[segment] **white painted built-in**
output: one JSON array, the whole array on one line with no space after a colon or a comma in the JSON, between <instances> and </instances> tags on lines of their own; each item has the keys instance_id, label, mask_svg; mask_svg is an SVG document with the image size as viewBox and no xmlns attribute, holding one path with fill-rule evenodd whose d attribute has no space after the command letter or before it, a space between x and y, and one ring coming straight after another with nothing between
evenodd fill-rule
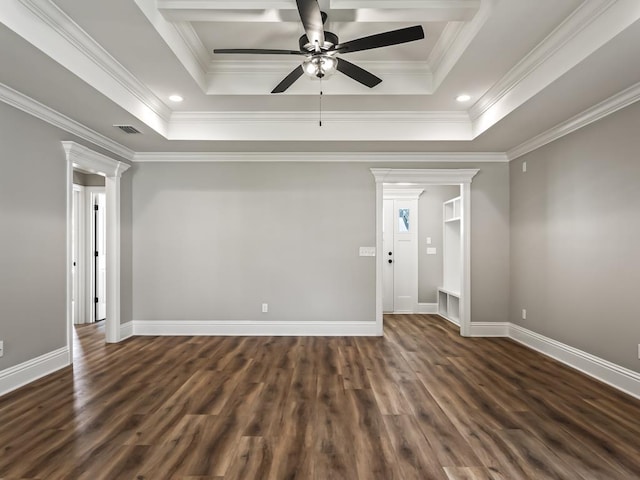
<instances>
[{"instance_id":1,"label":"white painted built-in","mask_svg":"<svg viewBox=\"0 0 640 480\"><path fill-rule=\"evenodd\" d=\"M461 224L462 212L462 202L460 196L443 203L443 284L438 290L438 314L457 325L460 325L460 301L462 282L462 270L461 265L463 260L462 241L462 228Z\"/></svg>"}]
</instances>

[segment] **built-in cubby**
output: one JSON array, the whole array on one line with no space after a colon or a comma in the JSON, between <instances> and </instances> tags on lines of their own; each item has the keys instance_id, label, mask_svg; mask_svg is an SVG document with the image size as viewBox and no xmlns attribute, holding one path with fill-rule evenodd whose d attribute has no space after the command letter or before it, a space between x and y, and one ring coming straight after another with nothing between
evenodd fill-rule
<instances>
[{"instance_id":1,"label":"built-in cubby","mask_svg":"<svg viewBox=\"0 0 640 480\"><path fill-rule=\"evenodd\" d=\"M457 197L443 203L443 286L438 289L438 314L459 325L460 319L460 296L462 276L461 198Z\"/></svg>"}]
</instances>

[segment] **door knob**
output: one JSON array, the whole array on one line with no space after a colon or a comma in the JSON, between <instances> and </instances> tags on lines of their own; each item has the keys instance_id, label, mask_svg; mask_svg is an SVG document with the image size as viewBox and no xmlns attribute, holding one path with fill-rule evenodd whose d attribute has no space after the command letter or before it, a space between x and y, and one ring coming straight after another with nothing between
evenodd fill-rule
<instances>
[{"instance_id":1,"label":"door knob","mask_svg":"<svg viewBox=\"0 0 640 480\"><path fill-rule=\"evenodd\" d=\"M388 252L388 255L391 256L392 254L392 252Z\"/></svg>"},{"instance_id":2,"label":"door knob","mask_svg":"<svg viewBox=\"0 0 640 480\"><path fill-rule=\"evenodd\" d=\"M393 263L393 260L389 259L388 262L389 264Z\"/></svg>"}]
</instances>

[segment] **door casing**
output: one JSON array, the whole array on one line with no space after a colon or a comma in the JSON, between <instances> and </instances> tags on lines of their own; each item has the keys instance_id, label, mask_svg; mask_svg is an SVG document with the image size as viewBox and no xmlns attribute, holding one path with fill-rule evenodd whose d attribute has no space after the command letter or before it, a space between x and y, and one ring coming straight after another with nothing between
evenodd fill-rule
<instances>
[{"instance_id":1,"label":"door casing","mask_svg":"<svg viewBox=\"0 0 640 480\"><path fill-rule=\"evenodd\" d=\"M462 265L462 280L460 304L460 335L465 336L471 335L471 277L470 273L471 263L471 251L470 247L471 231L471 183L474 176L478 173L480 169L410 169L370 168L376 183L376 253L376 317L376 334L380 336L384 335L383 310L383 267L384 255L379 255L383 247L383 203L385 186L414 185L421 187L431 185L460 185L462 211L461 216L461 227L463 258Z\"/></svg>"}]
</instances>

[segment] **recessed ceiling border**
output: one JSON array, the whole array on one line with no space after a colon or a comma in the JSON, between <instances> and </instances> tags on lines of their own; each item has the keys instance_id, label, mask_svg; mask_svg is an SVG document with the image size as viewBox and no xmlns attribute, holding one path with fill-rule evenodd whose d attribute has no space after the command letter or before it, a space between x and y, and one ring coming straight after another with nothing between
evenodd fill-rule
<instances>
[{"instance_id":1,"label":"recessed ceiling border","mask_svg":"<svg viewBox=\"0 0 640 480\"><path fill-rule=\"evenodd\" d=\"M235 152L139 152L134 155L133 163L167 163L244 162L281 162L366 163L505 163L509 161L506 154L497 152L450 152L434 153L392 152L386 153L374 152Z\"/></svg>"}]
</instances>

